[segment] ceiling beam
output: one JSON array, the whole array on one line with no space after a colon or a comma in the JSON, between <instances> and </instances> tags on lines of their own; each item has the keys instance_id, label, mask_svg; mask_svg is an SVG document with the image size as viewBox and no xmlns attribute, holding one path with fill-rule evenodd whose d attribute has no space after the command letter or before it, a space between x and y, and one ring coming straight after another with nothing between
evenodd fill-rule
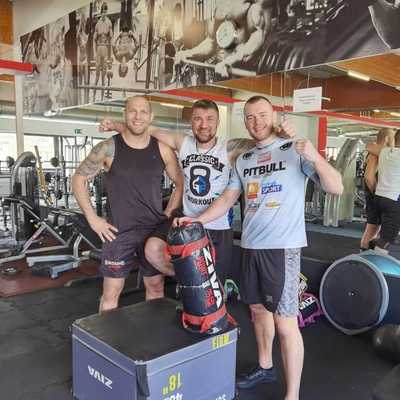
<instances>
[{"instance_id":1,"label":"ceiling beam","mask_svg":"<svg viewBox=\"0 0 400 400\"><path fill-rule=\"evenodd\" d=\"M374 80L384 83L391 86L400 86L400 56L389 52L389 54L387 54L352 60L339 62L333 64L337 67L344 70L353 70L369 76Z\"/></svg>"}]
</instances>

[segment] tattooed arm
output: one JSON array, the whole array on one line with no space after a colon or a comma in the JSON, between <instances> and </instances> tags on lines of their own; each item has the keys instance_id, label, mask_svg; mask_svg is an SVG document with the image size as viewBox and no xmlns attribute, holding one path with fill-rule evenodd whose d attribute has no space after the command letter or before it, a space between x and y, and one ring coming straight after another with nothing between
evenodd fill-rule
<instances>
[{"instance_id":1,"label":"tattooed arm","mask_svg":"<svg viewBox=\"0 0 400 400\"><path fill-rule=\"evenodd\" d=\"M251 139L239 138L237 139L231 139L227 142L227 146L228 158L231 165L232 166L233 166L235 162L237 157L241 154L246 152L255 147L255 141Z\"/></svg>"},{"instance_id":2,"label":"tattooed arm","mask_svg":"<svg viewBox=\"0 0 400 400\"><path fill-rule=\"evenodd\" d=\"M91 151L84 161L77 168L72 178L72 187L73 193L88 222L91 227L99 236L103 242L106 240L111 241L116 238L113 232L117 232L117 228L108 223L105 219L98 216L92 206L88 189L88 180L98 174L102 168L108 169L111 165L114 156L115 148L114 140L111 138L97 144Z\"/></svg>"}]
</instances>

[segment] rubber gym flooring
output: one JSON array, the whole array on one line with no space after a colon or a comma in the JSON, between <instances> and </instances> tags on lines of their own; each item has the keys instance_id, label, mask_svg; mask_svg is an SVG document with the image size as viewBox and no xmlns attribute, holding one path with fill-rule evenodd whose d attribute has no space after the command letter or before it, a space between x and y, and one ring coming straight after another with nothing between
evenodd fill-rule
<instances>
[{"instance_id":1,"label":"rubber gym flooring","mask_svg":"<svg viewBox=\"0 0 400 400\"><path fill-rule=\"evenodd\" d=\"M96 313L101 287L101 280L91 280L72 287L64 287L0 299L0 399L9 400L71 400L72 371L70 326L74 320ZM301 394L301 400L369 400L373 387L396 365L378 356L372 349L370 334L354 336L346 336L334 328L322 317L314 324L305 327L302 331L305 344L305 361ZM238 342L237 373L243 373L256 362L256 344L247 308L241 302L232 302L227 306L241 326L241 334ZM307 257L321 258L321 252L326 260L357 252L359 239L334 235L327 237L327 233L309 232L310 247L305 252ZM280 372L280 377L277 383L259 386L254 389L239 392L238 400L283 400L284 388L278 342L274 347L275 364ZM144 300L144 292L140 291L125 295L121 299L120 306L128 305ZM131 275L127 283L128 289L136 284L135 275ZM167 285L167 295L173 296L175 286ZM342 241L335 243L331 240Z\"/></svg>"}]
</instances>

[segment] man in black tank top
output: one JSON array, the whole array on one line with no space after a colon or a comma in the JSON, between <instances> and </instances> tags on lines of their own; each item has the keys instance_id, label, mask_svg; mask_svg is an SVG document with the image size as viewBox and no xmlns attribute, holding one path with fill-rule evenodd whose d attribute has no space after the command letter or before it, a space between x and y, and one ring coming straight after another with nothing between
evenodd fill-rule
<instances>
[{"instance_id":1,"label":"man in black tank top","mask_svg":"<svg viewBox=\"0 0 400 400\"><path fill-rule=\"evenodd\" d=\"M371 240L376 239L380 230L381 220L379 208L375 198L375 189L377 181L378 157L372 154L368 154L364 173L365 191L365 199L366 205L367 221L363 235L360 244L360 250L363 251L369 249ZM387 128L383 128L378 132L377 139L377 144L388 146L392 146L394 138L394 130Z\"/></svg>"},{"instance_id":2,"label":"man in black tank top","mask_svg":"<svg viewBox=\"0 0 400 400\"><path fill-rule=\"evenodd\" d=\"M97 233L103 242L101 270L104 277L103 292L100 304L100 312L116 308L126 278L133 266L134 255L138 256L143 274L147 300L164 296L164 274L173 275L172 270L167 269L161 272L148 263L144 255L144 241L151 235L166 236L172 220L174 210L180 206L183 188L183 177L175 155L171 148L150 136L148 128L153 118L150 103L142 95L127 99L125 113L125 127L124 131L96 145L77 169L72 180L73 192L92 229ZM96 215L91 203L86 181L99 173L103 167L106 171L106 182L111 214L110 222ZM164 169L175 185L175 189L165 210L162 209L162 198L161 185Z\"/></svg>"}]
</instances>

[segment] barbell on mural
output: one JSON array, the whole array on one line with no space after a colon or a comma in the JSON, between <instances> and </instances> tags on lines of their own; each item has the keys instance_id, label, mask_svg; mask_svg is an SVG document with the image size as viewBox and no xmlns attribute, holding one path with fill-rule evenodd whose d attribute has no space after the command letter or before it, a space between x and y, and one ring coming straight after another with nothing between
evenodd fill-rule
<instances>
[{"instance_id":1,"label":"barbell on mural","mask_svg":"<svg viewBox=\"0 0 400 400\"><path fill-rule=\"evenodd\" d=\"M257 75L255 71L251 71L233 67L227 67L229 72L233 75L244 77L253 77ZM182 62L188 64L204 68L215 70L215 65L213 64L206 63L193 60L185 59L183 59Z\"/></svg>"}]
</instances>

